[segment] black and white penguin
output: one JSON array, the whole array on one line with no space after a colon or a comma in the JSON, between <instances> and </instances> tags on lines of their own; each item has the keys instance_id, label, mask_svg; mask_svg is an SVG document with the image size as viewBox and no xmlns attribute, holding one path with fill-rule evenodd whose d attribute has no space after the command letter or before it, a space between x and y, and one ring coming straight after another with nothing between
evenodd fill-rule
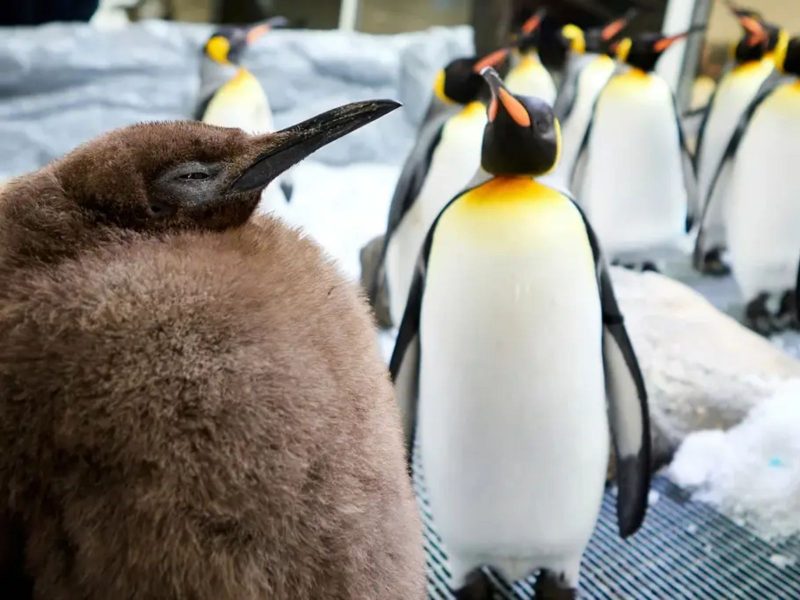
<instances>
[{"instance_id":1,"label":"black and white penguin","mask_svg":"<svg viewBox=\"0 0 800 600\"><path fill-rule=\"evenodd\" d=\"M561 159L551 179L552 182L560 187L567 186L578 153L590 122L594 105L600 93L614 73L616 66L611 48L613 41L625 28L636 12L633 8L623 16L608 23L602 27L592 28L584 30L573 24L567 25L561 29L561 36L570 49L564 77L554 107L555 114L562 126L563 145Z\"/></svg>"},{"instance_id":2,"label":"black and white penguin","mask_svg":"<svg viewBox=\"0 0 800 600\"><path fill-rule=\"evenodd\" d=\"M540 26L545 14L545 10L540 10L528 19L522 26L511 53L512 66L505 78L505 84L512 93L539 97L552 106L555 102L558 91L551 75L540 59L537 50L540 38Z\"/></svg>"},{"instance_id":3,"label":"black and white penguin","mask_svg":"<svg viewBox=\"0 0 800 600\"><path fill-rule=\"evenodd\" d=\"M576 593L581 557L594 528L603 494L609 450L609 414L619 468L618 516L621 536L636 532L645 514L649 484L650 440L645 387L595 234L571 198L534 180L555 167L560 149L559 125L550 106L540 99L512 95L492 69L484 70L493 94L482 146L482 167L493 177L453 198L443 209L425 238L390 367L412 449L418 443L434 517L449 556L452 584L459 598L491 598L479 568L489 564L510 582L541 568L537 597Z\"/></svg>"},{"instance_id":4,"label":"black and white penguin","mask_svg":"<svg viewBox=\"0 0 800 600\"><path fill-rule=\"evenodd\" d=\"M571 185L582 207L587 213L609 258L614 261L644 265L655 262L681 248L686 238L687 215L693 212L695 184L693 168L672 90L664 79L654 72L657 61L673 43L686 37L690 32L668 36L657 33L647 33L624 39L615 45L619 60L629 66L628 70L612 77L597 99L589 126L577 159Z\"/></svg>"},{"instance_id":5,"label":"black and white penguin","mask_svg":"<svg viewBox=\"0 0 800 600\"><path fill-rule=\"evenodd\" d=\"M778 85L762 92L747 109L726 149L711 189L714 199L720 198L714 188L720 184L723 173L728 173L729 181L725 219L733 274L747 303L746 318L755 329L763 333L784 329L794 320L796 298L794 291L800 245L800 204L796 201L800 195L800 184L795 175L800 159L800 38L794 38L776 56L776 64L786 79ZM701 241L706 232L701 227L698 237ZM713 204L708 206L707 212L714 209Z\"/></svg>"},{"instance_id":6,"label":"black and white penguin","mask_svg":"<svg viewBox=\"0 0 800 600\"><path fill-rule=\"evenodd\" d=\"M442 114L424 125L401 173L392 199L380 262L373 291L386 284L392 321L398 326L402 317L413 273L414 263L426 233L443 206L470 183L480 166L480 145L486 121L485 107L480 95L489 96L479 70L486 66L496 66L506 60L508 50L502 49L481 58L463 58L454 60L438 74L434 88L436 96L444 102L461 105L461 110L454 114Z\"/></svg>"},{"instance_id":7,"label":"black and white penguin","mask_svg":"<svg viewBox=\"0 0 800 600\"><path fill-rule=\"evenodd\" d=\"M722 173L715 184L712 199L711 192L712 184L729 143L738 123L752 101L766 89L776 84L774 54L778 45L782 46L781 53L786 52L781 31L772 25L769 29L753 11L736 8L727 3L743 29L743 37L733 48L734 66L721 79L705 113L698 137L698 144L695 157L698 180L698 192L702 217L703 236L698 238L694 265L702 272L719 275L729 272L723 256L726 245L725 222L726 199L730 191L730 173L726 171Z\"/></svg>"},{"instance_id":8,"label":"black and white penguin","mask_svg":"<svg viewBox=\"0 0 800 600\"><path fill-rule=\"evenodd\" d=\"M287 21L280 16L250 27L224 27L214 32L204 45L201 62L199 102L195 112L195 118L211 125L239 128L250 134L262 134L274 131L274 120L268 96L258 79L241 64L242 55L250 45L274 28L285 25ZM266 190L257 210L261 213L275 213L289 219L289 210L286 204L291 198L292 191L291 176L285 173L276 184Z\"/></svg>"}]
</instances>

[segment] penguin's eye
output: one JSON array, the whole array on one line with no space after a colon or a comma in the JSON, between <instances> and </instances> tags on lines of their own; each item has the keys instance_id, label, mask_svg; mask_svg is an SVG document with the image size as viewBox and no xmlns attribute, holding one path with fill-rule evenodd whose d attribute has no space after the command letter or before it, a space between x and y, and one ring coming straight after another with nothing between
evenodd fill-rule
<instances>
[{"instance_id":1,"label":"penguin's eye","mask_svg":"<svg viewBox=\"0 0 800 600\"><path fill-rule=\"evenodd\" d=\"M179 179L186 180L199 180L206 179L210 176L206 173L202 172L193 172L189 173L183 174L179 176Z\"/></svg>"}]
</instances>

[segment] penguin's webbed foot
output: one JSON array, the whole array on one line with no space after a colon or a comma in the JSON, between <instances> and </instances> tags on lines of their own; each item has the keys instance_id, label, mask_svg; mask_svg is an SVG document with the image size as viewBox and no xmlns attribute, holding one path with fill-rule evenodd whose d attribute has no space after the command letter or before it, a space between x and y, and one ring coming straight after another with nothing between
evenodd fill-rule
<instances>
[{"instance_id":1,"label":"penguin's webbed foot","mask_svg":"<svg viewBox=\"0 0 800 600\"><path fill-rule=\"evenodd\" d=\"M539 600L574 600L577 596L577 590L571 586L564 574L558 574L552 571L543 569L537 578L535 586L535 597Z\"/></svg>"},{"instance_id":2,"label":"penguin's webbed foot","mask_svg":"<svg viewBox=\"0 0 800 600\"><path fill-rule=\"evenodd\" d=\"M656 263L648 260L640 262L625 262L618 260L613 260L610 265L637 272L653 272L660 273L660 270Z\"/></svg>"},{"instance_id":3,"label":"penguin's webbed foot","mask_svg":"<svg viewBox=\"0 0 800 600\"><path fill-rule=\"evenodd\" d=\"M796 313L796 293L792 290L788 290L779 296L774 296L765 292L760 294L748 303L745 309L745 322L748 327L762 335L767 336L785 331L792 328L798 329L798 323Z\"/></svg>"},{"instance_id":4,"label":"penguin's webbed foot","mask_svg":"<svg viewBox=\"0 0 800 600\"><path fill-rule=\"evenodd\" d=\"M723 258L723 249L719 248L713 248L713 249L704 254L701 261L699 270L704 274L717 277L721 277L730 274L730 268Z\"/></svg>"},{"instance_id":5,"label":"penguin's webbed foot","mask_svg":"<svg viewBox=\"0 0 800 600\"><path fill-rule=\"evenodd\" d=\"M456 600L492 600L494 595L494 590L490 580L481 568L477 568L467 576L465 585L453 593Z\"/></svg>"}]
</instances>

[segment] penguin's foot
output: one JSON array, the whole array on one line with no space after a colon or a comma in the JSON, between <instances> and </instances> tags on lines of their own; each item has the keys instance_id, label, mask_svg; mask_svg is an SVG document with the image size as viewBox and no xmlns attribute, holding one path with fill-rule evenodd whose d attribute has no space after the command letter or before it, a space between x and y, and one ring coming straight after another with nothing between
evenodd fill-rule
<instances>
[{"instance_id":1,"label":"penguin's foot","mask_svg":"<svg viewBox=\"0 0 800 600\"><path fill-rule=\"evenodd\" d=\"M700 266L700 271L704 274L719 277L730 274L730 268L723 258L723 248L714 248L703 255Z\"/></svg>"},{"instance_id":2,"label":"penguin's foot","mask_svg":"<svg viewBox=\"0 0 800 600\"><path fill-rule=\"evenodd\" d=\"M782 330L791 329L800 329L800 323L797 316L797 295L795 290L786 290L782 296L777 317L780 326L782 326Z\"/></svg>"},{"instance_id":3,"label":"penguin's foot","mask_svg":"<svg viewBox=\"0 0 800 600\"><path fill-rule=\"evenodd\" d=\"M552 571L546 570L542 570L537 579L535 587L535 597L539 600L574 600L577 596L577 592L575 588L571 586L564 574L558 574Z\"/></svg>"},{"instance_id":4,"label":"penguin's foot","mask_svg":"<svg viewBox=\"0 0 800 600\"><path fill-rule=\"evenodd\" d=\"M611 262L612 266L616 266L624 268L628 270L639 272L653 272L660 273L660 270L655 262L651 261L635 262L624 262L617 260Z\"/></svg>"},{"instance_id":5,"label":"penguin's foot","mask_svg":"<svg viewBox=\"0 0 800 600\"><path fill-rule=\"evenodd\" d=\"M494 595L493 587L489 579L482 569L477 568L467 576L465 585L453 593L456 600L492 600Z\"/></svg>"},{"instance_id":6,"label":"penguin's foot","mask_svg":"<svg viewBox=\"0 0 800 600\"><path fill-rule=\"evenodd\" d=\"M773 295L766 293L762 293L748 303L745 309L745 317L746 325L761 335L767 336L785 331L791 328L798 328L796 313L796 293L792 290L788 290L781 295Z\"/></svg>"}]
</instances>

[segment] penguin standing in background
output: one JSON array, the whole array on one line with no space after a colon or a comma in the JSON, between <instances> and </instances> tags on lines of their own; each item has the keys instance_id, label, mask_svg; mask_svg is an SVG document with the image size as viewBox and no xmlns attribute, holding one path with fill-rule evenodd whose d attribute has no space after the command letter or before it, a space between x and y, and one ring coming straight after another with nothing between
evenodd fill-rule
<instances>
[{"instance_id":1,"label":"penguin standing in background","mask_svg":"<svg viewBox=\"0 0 800 600\"><path fill-rule=\"evenodd\" d=\"M555 103L557 92L552 76L542 63L537 52L540 36L540 27L545 11L541 9L531 17L522 25L519 37L514 43L514 48L512 52L512 66L505 79L505 84L512 93L538 97L551 105Z\"/></svg>"},{"instance_id":2,"label":"penguin standing in background","mask_svg":"<svg viewBox=\"0 0 800 600\"><path fill-rule=\"evenodd\" d=\"M434 88L436 96L444 103L462 105L461 110L454 114L444 114L424 126L403 168L392 199L384 241L370 296L376 298L384 285L388 298L392 323L399 326L408 295L415 262L425 235L444 204L470 183L480 166L480 145L486 121L485 105L481 100L482 95L489 95L479 71L486 66L496 66L505 61L508 51L502 48L482 58L463 58L454 60L437 75Z\"/></svg>"},{"instance_id":3,"label":"penguin standing in background","mask_svg":"<svg viewBox=\"0 0 800 600\"><path fill-rule=\"evenodd\" d=\"M390 367L411 448L418 447L435 522L448 554L453 587L457 598L492 598L490 586L479 568L489 565L510 582L541 569L536 597L573 597L577 588L581 558L595 525L603 495L609 448L609 415L617 452L619 532L625 537L637 531L646 511L650 466L650 439L645 388L600 249L587 220L569 197L532 179L554 168L560 149L559 125L550 106L540 99L512 95L493 69L483 71L493 93L482 148L482 167L492 178L454 197L441 212L425 239Z\"/></svg>"},{"instance_id":4,"label":"penguin standing in background","mask_svg":"<svg viewBox=\"0 0 800 600\"><path fill-rule=\"evenodd\" d=\"M274 131L273 115L266 92L256 77L240 64L242 54L253 43L274 28L285 25L287 21L282 17L277 17L251 27L224 27L213 33L204 46L201 67L200 101L196 109L195 118L211 125L239 128L250 134L262 134ZM277 183L266 190L258 209L259 214L274 212L288 218L289 214L286 204L291 200L292 186L290 176L284 173Z\"/></svg>"},{"instance_id":5,"label":"penguin standing in background","mask_svg":"<svg viewBox=\"0 0 800 600\"><path fill-rule=\"evenodd\" d=\"M794 318L796 301L795 280L800 252L800 185L796 172L800 159L800 38L795 38L776 54L776 63L781 74L790 77L786 81L761 93L745 112L725 152L711 186L720 185L722 172L729 173L730 183L725 201L730 205L725 212L732 272L747 303L746 318L750 326L764 334L774 333L797 323ZM714 192L712 198L718 201L722 198Z\"/></svg>"},{"instance_id":6,"label":"penguin standing in background","mask_svg":"<svg viewBox=\"0 0 800 600\"><path fill-rule=\"evenodd\" d=\"M425 592L421 526L407 471L398 410L367 312L354 286L345 280L320 248L276 219L252 216L263 188L277 175L315 150L397 108L396 102L378 100L345 105L273 134L251 136L238 129L213 127L195 121L141 124L108 133L38 171L9 182L0 195L0 494L0 598L11 600L9 566L28 584L26 598L61 600L258 600L379 598L423 600Z\"/></svg>"},{"instance_id":7,"label":"penguin standing in background","mask_svg":"<svg viewBox=\"0 0 800 600\"><path fill-rule=\"evenodd\" d=\"M740 120L750 104L763 90L774 85L775 61L767 56L770 38L777 44L781 38L779 33L769 32L761 21L749 11L734 8L728 3L745 33L734 49L735 64L731 70L722 77L709 104L700 129L695 156L703 235L697 237L694 258L695 267L702 272L717 275L726 274L729 270L724 261L723 253L726 246L725 223L726 199L729 194L730 173L724 170L714 186L713 197L711 188L725 151Z\"/></svg>"},{"instance_id":8,"label":"penguin standing in background","mask_svg":"<svg viewBox=\"0 0 800 600\"><path fill-rule=\"evenodd\" d=\"M653 71L657 61L675 41L685 38L690 32L670 36L654 33L646 33L617 42L617 58L631 69L612 77L597 99L589 126L577 160L572 185L610 260L655 269L655 262L681 246L686 234L687 213L694 204L694 175L673 93L666 81Z\"/></svg>"},{"instance_id":9,"label":"penguin standing in background","mask_svg":"<svg viewBox=\"0 0 800 600\"><path fill-rule=\"evenodd\" d=\"M611 48L612 42L625 28L636 11L632 9L622 17L614 20L600 28L592 28L584 31L574 25L568 25L562 28L561 35L568 45L570 52L566 68L566 72L554 106L554 111L562 126L563 146L561 158L551 179L554 185L561 187L568 186L576 158L587 131L596 99L615 71L616 67Z\"/></svg>"}]
</instances>

